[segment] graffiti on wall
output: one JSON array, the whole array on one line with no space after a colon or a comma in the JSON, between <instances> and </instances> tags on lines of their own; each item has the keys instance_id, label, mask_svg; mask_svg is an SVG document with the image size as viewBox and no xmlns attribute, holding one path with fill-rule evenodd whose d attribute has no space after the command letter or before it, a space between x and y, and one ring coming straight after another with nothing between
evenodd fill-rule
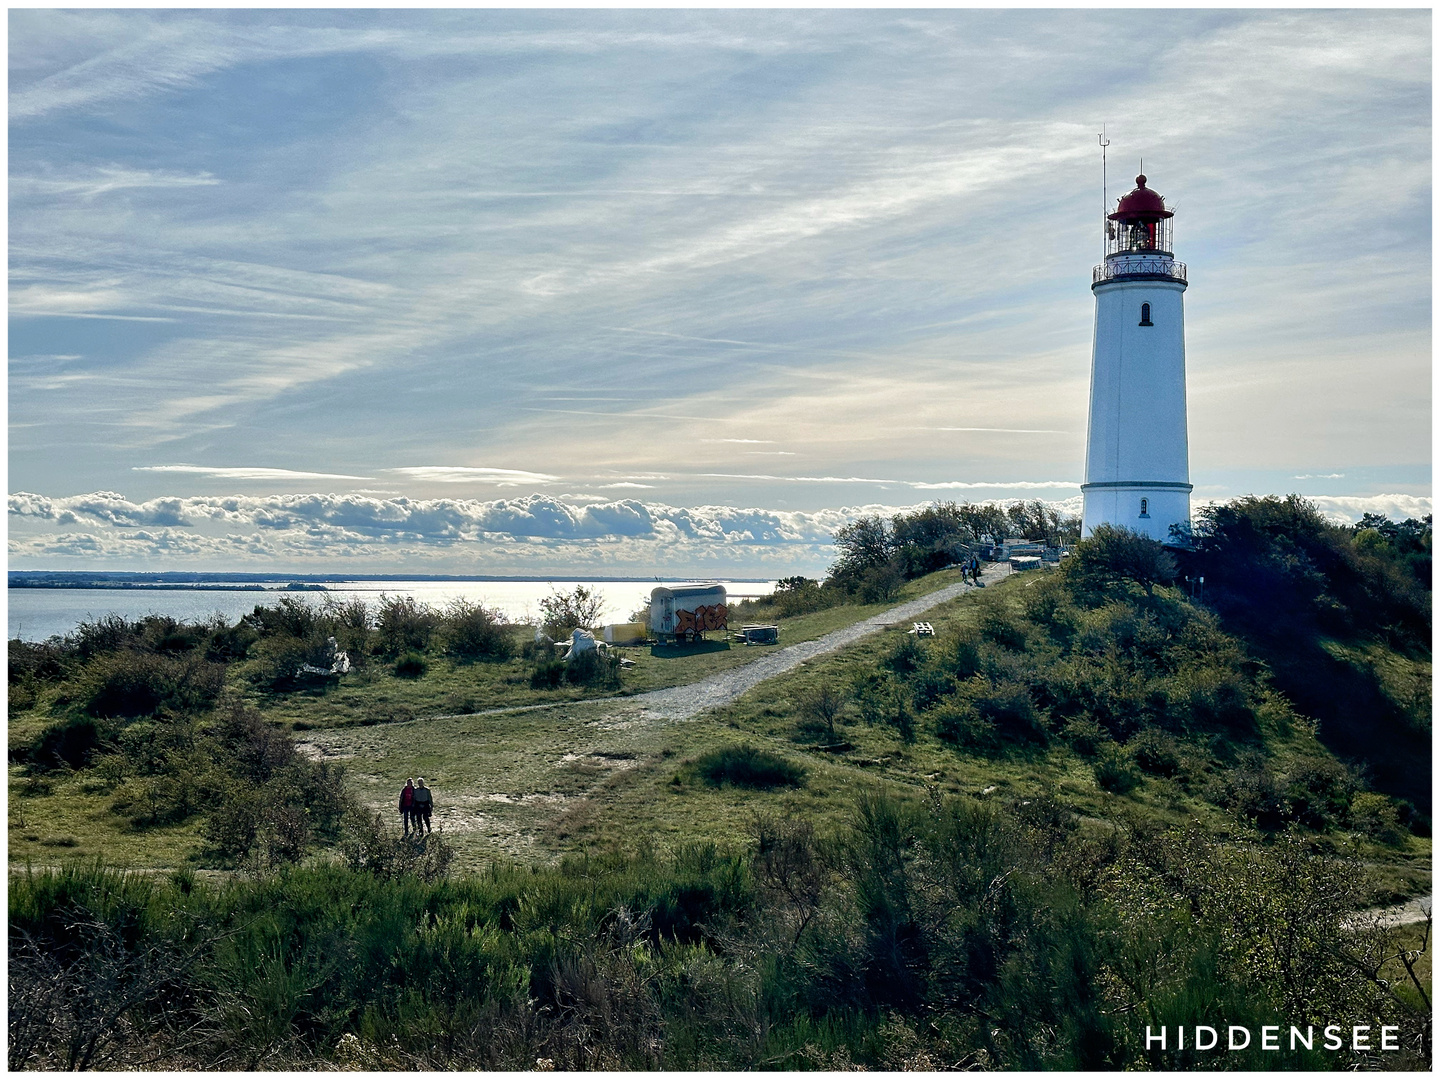
<instances>
[{"instance_id":1,"label":"graffiti on wall","mask_svg":"<svg viewBox=\"0 0 1440 1080\"><path fill-rule=\"evenodd\" d=\"M686 633L710 630L723 630L728 628L728 613L726 605L722 604L698 607L693 611L676 610L675 615L675 633L680 636Z\"/></svg>"}]
</instances>

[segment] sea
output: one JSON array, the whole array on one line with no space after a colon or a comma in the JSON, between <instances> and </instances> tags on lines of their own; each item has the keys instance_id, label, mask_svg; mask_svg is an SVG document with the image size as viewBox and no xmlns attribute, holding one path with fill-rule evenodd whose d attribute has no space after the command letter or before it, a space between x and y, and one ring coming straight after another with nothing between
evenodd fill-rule
<instances>
[{"instance_id":1,"label":"sea","mask_svg":"<svg viewBox=\"0 0 1440 1080\"><path fill-rule=\"evenodd\" d=\"M535 622L543 597L583 586L598 592L603 602L600 624L624 622L647 602L655 586L689 585L695 581L647 579L601 581L557 578L544 581L504 581L470 580L423 581L401 580L329 581L323 591L294 591L282 583L268 584L258 591L251 582L216 582L173 588L8 588L8 637L36 641L71 632L81 623L114 613L132 621L148 614L164 614L182 621L199 621L217 613L232 625L259 605L273 606L281 596L298 597L317 605L330 597L341 602L359 598L374 606L381 596L408 596L439 609L460 597L499 611L513 622ZM740 600L773 593L775 581L719 580L730 598Z\"/></svg>"}]
</instances>

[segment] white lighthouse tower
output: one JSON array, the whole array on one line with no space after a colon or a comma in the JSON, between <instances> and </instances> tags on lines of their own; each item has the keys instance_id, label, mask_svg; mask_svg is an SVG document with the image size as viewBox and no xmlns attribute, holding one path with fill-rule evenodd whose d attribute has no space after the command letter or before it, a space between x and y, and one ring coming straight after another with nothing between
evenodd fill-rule
<instances>
[{"instance_id":1,"label":"white lighthouse tower","mask_svg":"<svg viewBox=\"0 0 1440 1080\"><path fill-rule=\"evenodd\" d=\"M1107 221L1105 261L1094 269L1092 287L1096 304L1083 517L1083 536L1102 524L1116 525L1166 543L1172 526L1190 524L1183 299L1187 284L1186 267L1172 256L1172 212L1139 175L1136 188L1120 199Z\"/></svg>"}]
</instances>

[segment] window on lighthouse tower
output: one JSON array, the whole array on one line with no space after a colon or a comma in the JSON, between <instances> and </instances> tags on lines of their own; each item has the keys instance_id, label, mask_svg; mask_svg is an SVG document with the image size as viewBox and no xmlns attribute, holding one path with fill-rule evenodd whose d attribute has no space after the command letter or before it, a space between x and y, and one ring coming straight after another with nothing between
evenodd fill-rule
<instances>
[{"instance_id":1,"label":"window on lighthouse tower","mask_svg":"<svg viewBox=\"0 0 1440 1080\"><path fill-rule=\"evenodd\" d=\"M1142 498L1140 501L1140 517L1148 517L1148 498Z\"/></svg>"},{"instance_id":2,"label":"window on lighthouse tower","mask_svg":"<svg viewBox=\"0 0 1440 1080\"><path fill-rule=\"evenodd\" d=\"M1141 306L1140 326L1153 326L1151 319L1151 305L1148 303L1143 303Z\"/></svg>"}]
</instances>

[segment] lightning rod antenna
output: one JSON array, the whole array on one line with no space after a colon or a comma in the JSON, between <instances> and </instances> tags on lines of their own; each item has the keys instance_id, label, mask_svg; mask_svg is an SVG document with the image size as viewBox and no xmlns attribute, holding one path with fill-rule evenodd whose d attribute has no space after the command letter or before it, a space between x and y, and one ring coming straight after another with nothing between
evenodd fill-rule
<instances>
[{"instance_id":1,"label":"lightning rod antenna","mask_svg":"<svg viewBox=\"0 0 1440 1080\"><path fill-rule=\"evenodd\" d=\"M1102 131L1098 136L1099 144L1102 150L1102 256L1109 236L1106 227L1106 216L1108 212L1108 156L1107 149L1110 143L1105 133L1106 125L1102 124Z\"/></svg>"}]
</instances>

